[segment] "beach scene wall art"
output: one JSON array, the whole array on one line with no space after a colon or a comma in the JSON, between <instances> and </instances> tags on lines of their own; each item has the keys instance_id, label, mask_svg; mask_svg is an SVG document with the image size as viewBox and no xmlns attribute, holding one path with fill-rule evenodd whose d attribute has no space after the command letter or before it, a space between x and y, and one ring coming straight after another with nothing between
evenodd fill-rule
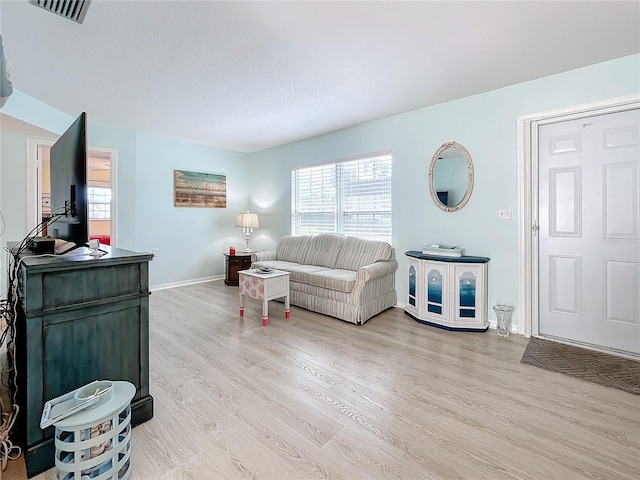
<instances>
[{"instance_id":1,"label":"beach scene wall art","mask_svg":"<svg viewBox=\"0 0 640 480\"><path fill-rule=\"evenodd\" d=\"M174 206L179 207L223 208L226 208L226 176L222 174L201 172L194 172L182 170L174 170Z\"/></svg>"}]
</instances>

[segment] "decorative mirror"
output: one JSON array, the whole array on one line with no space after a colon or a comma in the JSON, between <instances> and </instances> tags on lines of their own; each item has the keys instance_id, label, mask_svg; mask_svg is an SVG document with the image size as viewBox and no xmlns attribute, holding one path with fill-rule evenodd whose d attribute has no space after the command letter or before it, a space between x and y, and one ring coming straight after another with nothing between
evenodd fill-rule
<instances>
[{"instance_id":1,"label":"decorative mirror","mask_svg":"<svg viewBox=\"0 0 640 480\"><path fill-rule=\"evenodd\" d=\"M474 185L474 171L471 156L466 148L454 141L442 144L434 154L430 164L428 177L431 196L437 206L444 211L453 212L460 210L469 201Z\"/></svg>"}]
</instances>

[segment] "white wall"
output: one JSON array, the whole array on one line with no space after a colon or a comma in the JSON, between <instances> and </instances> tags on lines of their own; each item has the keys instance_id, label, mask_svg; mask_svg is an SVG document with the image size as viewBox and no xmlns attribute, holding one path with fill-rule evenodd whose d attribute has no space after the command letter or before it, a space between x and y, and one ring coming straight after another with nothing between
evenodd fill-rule
<instances>
[{"instance_id":1,"label":"white wall","mask_svg":"<svg viewBox=\"0 0 640 480\"><path fill-rule=\"evenodd\" d=\"M517 215L516 132L518 116L635 93L640 90L640 54L627 57L378 120L315 138L255 153L250 156L252 179L252 208L260 214L261 228L253 247L263 249L273 248L278 238L290 232L290 170L294 167L315 164L334 159L388 148L392 150L393 162L392 205L393 242L400 266L396 279L399 302L406 302L405 250L416 250L429 243L455 244L464 247L467 254L490 257L489 272L489 314L492 319L491 305L502 303L516 306L513 319L516 323L519 311L517 307ZM475 171L475 186L469 203L459 212L447 213L438 209L430 197L427 180L429 163L436 149L443 143L456 140L468 149L473 159ZM508 221L497 220L498 208L512 208L513 219Z\"/></svg>"}]
</instances>

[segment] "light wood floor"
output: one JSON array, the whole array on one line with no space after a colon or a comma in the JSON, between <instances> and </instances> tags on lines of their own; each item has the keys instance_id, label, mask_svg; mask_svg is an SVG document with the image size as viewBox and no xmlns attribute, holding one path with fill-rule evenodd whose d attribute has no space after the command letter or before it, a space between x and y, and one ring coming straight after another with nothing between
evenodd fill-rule
<instances>
[{"instance_id":1,"label":"light wood floor","mask_svg":"<svg viewBox=\"0 0 640 480\"><path fill-rule=\"evenodd\" d=\"M293 307L290 320L283 319L283 304L270 302L270 326L262 327L258 301L248 300L245 319L239 318L237 290L219 281L152 293L151 302L151 392L155 399L155 418L133 430L133 479L385 479L638 479L640 474L640 397L518 363L527 342L523 337L499 338L493 329L485 333L449 332L418 324L398 309L390 309L360 327ZM34 478L42 480L55 478L52 470Z\"/></svg>"}]
</instances>

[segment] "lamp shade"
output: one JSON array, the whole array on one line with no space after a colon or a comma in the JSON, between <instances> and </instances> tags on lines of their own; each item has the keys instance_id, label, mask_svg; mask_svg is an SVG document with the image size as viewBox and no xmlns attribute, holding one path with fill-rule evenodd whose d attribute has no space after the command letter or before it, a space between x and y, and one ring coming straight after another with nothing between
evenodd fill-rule
<instances>
[{"instance_id":1,"label":"lamp shade","mask_svg":"<svg viewBox=\"0 0 640 480\"><path fill-rule=\"evenodd\" d=\"M245 213L238 213L236 221L236 226L238 227L259 228L259 223L258 218L256 213L247 212Z\"/></svg>"}]
</instances>

